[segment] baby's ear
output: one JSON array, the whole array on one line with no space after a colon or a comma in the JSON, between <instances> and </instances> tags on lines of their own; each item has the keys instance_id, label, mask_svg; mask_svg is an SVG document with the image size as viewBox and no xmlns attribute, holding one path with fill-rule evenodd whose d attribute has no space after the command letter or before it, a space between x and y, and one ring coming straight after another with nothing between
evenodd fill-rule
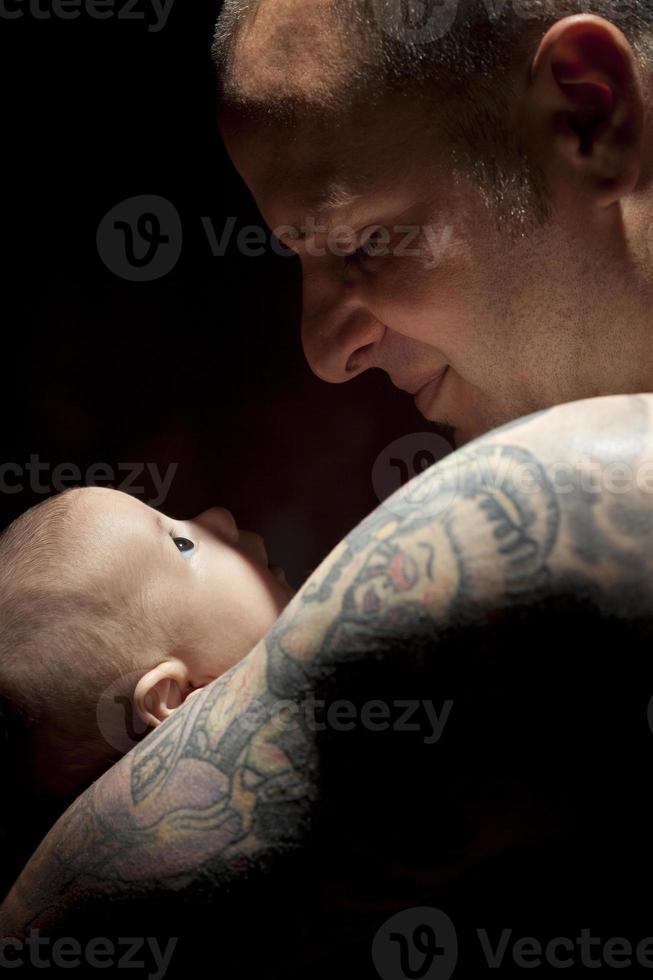
<instances>
[{"instance_id":1,"label":"baby's ear","mask_svg":"<svg viewBox=\"0 0 653 980\"><path fill-rule=\"evenodd\" d=\"M174 659L160 664L146 673L137 684L134 694L134 703L139 716L148 726L155 728L183 704L190 688L188 669L182 661Z\"/></svg>"}]
</instances>

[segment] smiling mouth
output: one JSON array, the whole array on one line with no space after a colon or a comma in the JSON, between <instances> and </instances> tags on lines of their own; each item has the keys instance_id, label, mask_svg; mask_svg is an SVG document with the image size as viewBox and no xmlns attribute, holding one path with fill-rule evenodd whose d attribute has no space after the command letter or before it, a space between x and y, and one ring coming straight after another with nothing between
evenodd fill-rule
<instances>
[{"instance_id":1,"label":"smiling mouth","mask_svg":"<svg viewBox=\"0 0 653 980\"><path fill-rule=\"evenodd\" d=\"M439 392L443 382L448 372L449 366L447 365L442 369L415 394L414 401L416 406L420 413L425 416Z\"/></svg>"}]
</instances>

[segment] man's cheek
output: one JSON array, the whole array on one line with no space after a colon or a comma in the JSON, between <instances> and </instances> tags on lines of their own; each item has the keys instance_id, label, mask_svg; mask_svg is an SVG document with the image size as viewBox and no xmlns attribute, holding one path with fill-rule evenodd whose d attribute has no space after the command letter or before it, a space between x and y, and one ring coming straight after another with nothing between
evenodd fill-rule
<instances>
[{"instance_id":1,"label":"man's cheek","mask_svg":"<svg viewBox=\"0 0 653 980\"><path fill-rule=\"evenodd\" d=\"M453 226L448 224L439 227L431 225L424 226L420 241L421 262L424 269L431 270L443 265L446 260L448 251L451 247L453 239Z\"/></svg>"},{"instance_id":2,"label":"man's cheek","mask_svg":"<svg viewBox=\"0 0 653 980\"><path fill-rule=\"evenodd\" d=\"M457 307L460 302L460 291L449 288L444 270L425 269L419 258L391 258L370 285L368 296L368 309L383 323L400 335L429 346L438 346L437 341L441 336L443 327L451 320L455 311L451 306Z\"/></svg>"},{"instance_id":3,"label":"man's cheek","mask_svg":"<svg viewBox=\"0 0 653 980\"><path fill-rule=\"evenodd\" d=\"M430 305L437 290L437 286L428 270L424 269L419 253L415 255L392 255L385 259L379 260L373 276L369 280L369 289L370 307L374 302L383 314L376 313L383 321L388 316L405 320L406 316L413 318Z\"/></svg>"}]
</instances>

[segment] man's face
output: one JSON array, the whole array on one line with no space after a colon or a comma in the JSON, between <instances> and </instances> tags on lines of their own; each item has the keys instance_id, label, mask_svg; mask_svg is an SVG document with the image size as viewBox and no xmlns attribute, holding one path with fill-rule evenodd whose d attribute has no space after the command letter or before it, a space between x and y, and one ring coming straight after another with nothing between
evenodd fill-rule
<instances>
[{"instance_id":1,"label":"man's face","mask_svg":"<svg viewBox=\"0 0 653 980\"><path fill-rule=\"evenodd\" d=\"M340 384L369 368L381 368L396 386L411 393L425 418L453 427L457 446L501 423L550 404L596 393L579 357L578 327L594 300L599 304L600 264L589 260L597 230L572 211L562 220L539 228L527 213L524 233L512 234L499 221L495 205L458 168L425 108L412 101L385 100L380 107L346 117L336 126L319 125L289 134L223 114L220 124L234 163L248 184L269 227L300 256L303 272L303 346L311 368L320 378ZM514 213L524 202L507 183L505 206L514 232L524 215ZM584 257L586 297L576 288Z\"/></svg>"}]
</instances>

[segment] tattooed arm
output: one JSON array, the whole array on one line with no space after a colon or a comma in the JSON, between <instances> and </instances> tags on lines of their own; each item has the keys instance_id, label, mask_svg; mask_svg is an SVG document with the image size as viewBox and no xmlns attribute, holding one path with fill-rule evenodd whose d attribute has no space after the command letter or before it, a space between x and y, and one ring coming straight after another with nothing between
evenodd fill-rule
<instances>
[{"instance_id":1,"label":"tattooed arm","mask_svg":"<svg viewBox=\"0 0 653 980\"><path fill-rule=\"evenodd\" d=\"M597 758L605 766L602 719L615 698L635 739L645 727L651 673L637 646L651 617L653 546L653 397L604 398L558 407L491 433L421 475L374 512L334 550L292 602L268 636L244 661L189 702L76 801L41 844L1 908L0 931L4 936L24 936L32 927L55 932L114 920L123 924L153 908L158 923L178 923L183 908L189 921L209 907L221 958L235 956L243 919L267 945L293 914L292 947L333 909L372 907L376 897L391 903L440 885L505 849L569 830L590 794ZM599 647L603 639L621 644L627 667L620 673ZM585 770L568 764L588 749ZM582 631L583 643L570 638L570 626ZM623 641L632 626L633 647Z\"/></svg>"}]
</instances>

